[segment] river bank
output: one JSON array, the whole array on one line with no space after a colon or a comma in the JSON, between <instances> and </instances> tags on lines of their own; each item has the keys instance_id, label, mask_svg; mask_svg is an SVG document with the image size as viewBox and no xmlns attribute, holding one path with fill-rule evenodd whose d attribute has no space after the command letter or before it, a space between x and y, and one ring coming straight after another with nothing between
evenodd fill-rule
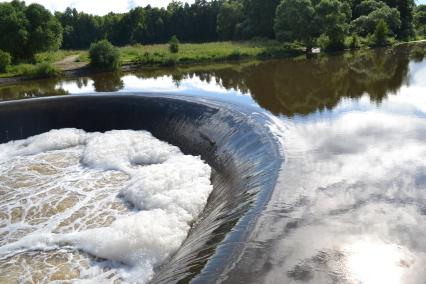
<instances>
[{"instance_id":1,"label":"river bank","mask_svg":"<svg viewBox=\"0 0 426 284\"><path fill-rule=\"evenodd\" d=\"M183 65L244 60L262 58L282 58L300 55L304 53L304 47L292 44L282 44L272 40L270 41L230 42L218 42L191 44L180 44L178 53L169 53L168 44L142 45L136 45L121 47L119 48L122 64L120 69L124 72L141 68L164 67L179 65ZM0 84L11 84L27 80L58 76L67 77L81 76L105 71L91 68L87 50L66 51L60 51L36 55L36 64L32 65L28 64L20 64L12 66L8 69L7 73L0 74ZM41 75L34 69L43 64L49 64L55 72L41 72Z\"/></svg>"},{"instance_id":2,"label":"river bank","mask_svg":"<svg viewBox=\"0 0 426 284\"><path fill-rule=\"evenodd\" d=\"M145 45L139 45L127 46L119 48L122 64L119 71L133 71L141 69L151 69L160 67L187 66L211 63L220 63L259 59L274 59L294 57L305 54L305 50L303 46L291 44L283 44L272 40L270 41L234 42L218 42L195 44L181 44L179 52L175 54L169 52L167 44ZM7 73L0 74L0 85L15 84L21 82L37 79L52 77L70 78L89 75L104 72L105 70L91 68L87 50L75 51L61 51L39 54L36 59L38 63L34 65L22 64L12 66ZM54 71L51 73L46 73L38 74L32 70L43 64L47 64ZM393 45L394 46L418 44L426 42L426 40L406 42L400 42Z\"/></svg>"}]
</instances>

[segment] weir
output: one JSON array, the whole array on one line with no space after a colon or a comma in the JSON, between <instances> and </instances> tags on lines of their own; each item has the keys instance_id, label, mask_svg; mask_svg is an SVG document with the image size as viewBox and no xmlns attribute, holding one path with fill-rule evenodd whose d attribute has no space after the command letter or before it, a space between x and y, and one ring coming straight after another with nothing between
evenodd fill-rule
<instances>
[{"instance_id":1,"label":"weir","mask_svg":"<svg viewBox=\"0 0 426 284\"><path fill-rule=\"evenodd\" d=\"M91 94L35 99L0 103L0 143L27 138L53 129L72 128L82 129L88 132L103 132L111 130L147 130L157 138L179 147L184 154L199 156L211 166L213 171L211 179L214 188L206 207L193 226L187 238L181 247L167 262L157 269L151 283L172 283L179 282L208 283L227 280L227 275L232 274L233 264L239 260L258 216L269 200L275 187L284 158L280 144L267 125L273 123L266 115L250 109L228 103L192 97L142 93L118 94Z\"/></svg>"}]
</instances>

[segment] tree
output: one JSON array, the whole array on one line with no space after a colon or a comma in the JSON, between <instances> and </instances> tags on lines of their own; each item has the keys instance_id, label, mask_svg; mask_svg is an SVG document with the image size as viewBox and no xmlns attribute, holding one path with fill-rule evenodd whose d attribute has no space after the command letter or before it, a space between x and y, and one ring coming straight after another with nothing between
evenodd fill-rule
<instances>
[{"instance_id":1,"label":"tree","mask_svg":"<svg viewBox=\"0 0 426 284\"><path fill-rule=\"evenodd\" d=\"M299 41L303 43L306 47L308 52L312 49L315 39L318 35L317 25L315 22L315 11L310 0L283 0L277 9L274 28L277 39L288 42Z\"/></svg>"},{"instance_id":2,"label":"tree","mask_svg":"<svg viewBox=\"0 0 426 284\"><path fill-rule=\"evenodd\" d=\"M45 51L57 50L61 47L62 41L62 34L63 30L61 25L59 21L47 10L42 6L38 4L30 4L25 11L26 17L30 24L28 27L28 33L29 35L27 45L27 55L32 57L35 53Z\"/></svg>"},{"instance_id":3,"label":"tree","mask_svg":"<svg viewBox=\"0 0 426 284\"><path fill-rule=\"evenodd\" d=\"M243 0L244 9L245 13L245 19L243 25L243 33L246 38L259 37L274 38L274 20L277 7L280 3L280 0Z\"/></svg>"},{"instance_id":4,"label":"tree","mask_svg":"<svg viewBox=\"0 0 426 284\"><path fill-rule=\"evenodd\" d=\"M63 14L59 12L55 13L55 17L59 20L62 25L64 29L64 33L63 48L68 49L84 49L89 47L92 42L97 41L105 37L103 30L104 23L103 21L104 17L95 16L80 12L80 13L75 9L67 8Z\"/></svg>"},{"instance_id":5,"label":"tree","mask_svg":"<svg viewBox=\"0 0 426 284\"><path fill-rule=\"evenodd\" d=\"M243 11L243 7L241 3L237 2L225 2L221 5L219 13L217 17L217 32L220 38L224 40L229 40L234 39L237 35L236 31L237 29L237 25L242 22L244 14Z\"/></svg>"},{"instance_id":6,"label":"tree","mask_svg":"<svg viewBox=\"0 0 426 284\"><path fill-rule=\"evenodd\" d=\"M379 9L380 9L387 5L385 3L381 1L371 0L365 0L360 3L354 7L353 11L353 15L354 19L358 18L361 16L367 16L372 12Z\"/></svg>"},{"instance_id":7,"label":"tree","mask_svg":"<svg viewBox=\"0 0 426 284\"><path fill-rule=\"evenodd\" d=\"M7 52L0 50L0 72L5 72L7 67L11 64L11 55Z\"/></svg>"},{"instance_id":8,"label":"tree","mask_svg":"<svg viewBox=\"0 0 426 284\"><path fill-rule=\"evenodd\" d=\"M351 27L353 31L362 36L366 36L369 34L373 34L379 21L382 20L384 21L392 33L392 34L396 35L400 29L401 23L399 12L397 9L384 5L383 7L373 11L367 15L363 15L351 22Z\"/></svg>"},{"instance_id":9,"label":"tree","mask_svg":"<svg viewBox=\"0 0 426 284\"><path fill-rule=\"evenodd\" d=\"M349 5L338 0L321 0L319 4L315 8L317 18L318 16L318 21L321 30L327 38L328 42L326 48L332 50L337 50L344 49L344 41L348 31L349 25L348 23L351 16L351 10Z\"/></svg>"},{"instance_id":10,"label":"tree","mask_svg":"<svg viewBox=\"0 0 426 284\"><path fill-rule=\"evenodd\" d=\"M399 39L405 40L409 40L409 39L414 37L414 33L413 16L415 4L414 0L400 0L398 1L397 2L397 8L400 14L400 18L401 22L400 28L397 34Z\"/></svg>"},{"instance_id":11,"label":"tree","mask_svg":"<svg viewBox=\"0 0 426 284\"><path fill-rule=\"evenodd\" d=\"M62 40L62 26L50 12L42 6L37 4L32 4L26 7L24 3L15 0L10 3L0 3L0 49L9 52L15 58L20 58L34 60L34 53L52 50L56 50L61 46Z\"/></svg>"},{"instance_id":12,"label":"tree","mask_svg":"<svg viewBox=\"0 0 426 284\"><path fill-rule=\"evenodd\" d=\"M415 23L417 28L421 31L422 31L423 35L426 35L426 5L420 5L416 7L415 14L414 19L415 17Z\"/></svg>"},{"instance_id":13,"label":"tree","mask_svg":"<svg viewBox=\"0 0 426 284\"><path fill-rule=\"evenodd\" d=\"M379 46L383 46L387 45L387 35L389 31L388 27L386 23L382 18L377 24L376 27L374 34L374 45Z\"/></svg>"},{"instance_id":14,"label":"tree","mask_svg":"<svg viewBox=\"0 0 426 284\"><path fill-rule=\"evenodd\" d=\"M108 40L103 40L92 44L89 51L89 56L91 64L94 67L104 69L115 70L119 68L120 64L120 56L119 52Z\"/></svg>"},{"instance_id":15,"label":"tree","mask_svg":"<svg viewBox=\"0 0 426 284\"><path fill-rule=\"evenodd\" d=\"M25 48L27 45L29 36L27 28L28 22L24 12L24 8L20 4L22 2L14 1L10 3L0 3L0 49L10 53L15 57L21 58L26 56Z\"/></svg>"}]
</instances>

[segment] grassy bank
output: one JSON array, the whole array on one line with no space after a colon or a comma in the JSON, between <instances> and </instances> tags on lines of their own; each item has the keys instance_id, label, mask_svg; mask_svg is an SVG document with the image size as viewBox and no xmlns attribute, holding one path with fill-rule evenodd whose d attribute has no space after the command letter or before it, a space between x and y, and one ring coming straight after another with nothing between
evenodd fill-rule
<instances>
[{"instance_id":1,"label":"grassy bank","mask_svg":"<svg viewBox=\"0 0 426 284\"><path fill-rule=\"evenodd\" d=\"M170 53L168 44L148 45L144 46L140 45L124 47L120 49L122 58L124 64L129 63L135 63L142 66L167 66L179 64L201 63L210 62L218 62L231 60L279 57L286 57L303 54L304 48L293 45L286 45L273 41L267 42L218 42L198 44L181 44L179 48L179 52L175 54Z\"/></svg>"},{"instance_id":2,"label":"grassy bank","mask_svg":"<svg viewBox=\"0 0 426 284\"><path fill-rule=\"evenodd\" d=\"M281 58L297 56L306 53L303 46L291 44L284 44L271 40L269 41L231 42L218 42L194 44L179 44L179 53L170 53L168 44L144 45L137 45L121 47L119 49L121 60L123 65L136 65L136 67L163 67L179 65L189 65L201 63L213 63L249 59ZM78 50L68 51L60 50L55 52L49 52L37 54L35 59L37 63L33 64L22 63L7 67L7 73L0 73L0 83L2 78L22 77L27 78L39 78L60 76L62 71L71 70L78 70L89 67L89 60L88 51L84 50ZM360 48L369 48L362 40ZM412 44L418 43L418 41L413 41ZM408 43L395 43L395 45L402 44Z\"/></svg>"},{"instance_id":3,"label":"grassy bank","mask_svg":"<svg viewBox=\"0 0 426 284\"><path fill-rule=\"evenodd\" d=\"M123 65L134 64L142 67L169 66L200 63L217 62L246 59L265 58L281 58L304 54L304 48L296 45L282 44L275 41L254 41L252 42L218 42L195 44L180 44L178 53L170 53L168 44L144 45L137 45L121 47L119 49ZM23 63L14 65L7 68L7 73L0 73L0 78L4 78L22 76L33 78L58 76L61 71L83 68L89 65L88 51L61 51L42 53L36 55L36 64L29 64ZM47 68L50 72L45 72Z\"/></svg>"}]
</instances>

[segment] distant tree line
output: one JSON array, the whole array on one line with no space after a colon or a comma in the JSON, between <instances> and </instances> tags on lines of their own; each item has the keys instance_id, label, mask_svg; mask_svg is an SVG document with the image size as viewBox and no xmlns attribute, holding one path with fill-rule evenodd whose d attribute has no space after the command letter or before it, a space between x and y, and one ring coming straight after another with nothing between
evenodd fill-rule
<instances>
[{"instance_id":1,"label":"distant tree line","mask_svg":"<svg viewBox=\"0 0 426 284\"><path fill-rule=\"evenodd\" d=\"M117 46L140 44L165 43L173 36L183 42L205 42L223 40L247 40L255 38L277 39L286 42L300 42L309 48L318 45L331 49L340 49L347 46L348 37L355 47L359 37L364 38L369 37L395 38L399 40L409 40L420 34L426 34L426 5L416 6L414 0L211 0L197 0L192 4L173 1L166 8L138 7L122 14L110 13L104 16L95 16L69 8L62 12L57 12L53 15L40 4L27 5L23 2L15 0L9 3L0 3L0 49L11 54L14 59L32 59L37 52L59 49L88 49L92 43L105 39Z\"/></svg>"}]
</instances>

